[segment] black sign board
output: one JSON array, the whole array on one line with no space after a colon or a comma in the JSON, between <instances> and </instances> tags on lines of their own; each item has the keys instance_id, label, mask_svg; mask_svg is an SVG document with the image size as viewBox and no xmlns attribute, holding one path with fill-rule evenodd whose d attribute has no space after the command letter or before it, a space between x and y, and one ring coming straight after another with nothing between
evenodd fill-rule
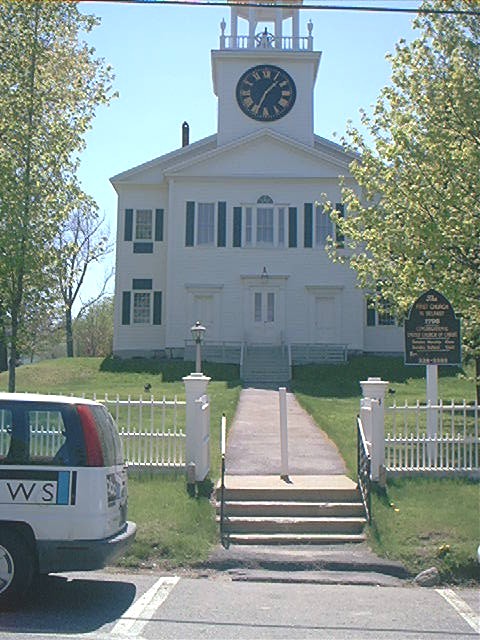
<instances>
[{"instance_id":1,"label":"black sign board","mask_svg":"<svg viewBox=\"0 0 480 640\"><path fill-rule=\"evenodd\" d=\"M456 317L452 306L444 296L432 289L420 296L413 305L410 311L409 316L404 325L405 331L405 364L430 365L457 365L461 363L460 320Z\"/></svg>"}]
</instances>

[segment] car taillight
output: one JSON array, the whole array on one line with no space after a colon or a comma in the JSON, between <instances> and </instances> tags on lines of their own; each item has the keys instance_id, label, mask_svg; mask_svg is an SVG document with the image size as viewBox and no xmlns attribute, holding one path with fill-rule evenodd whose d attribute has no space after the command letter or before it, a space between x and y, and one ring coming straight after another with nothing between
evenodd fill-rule
<instances>
[{"instance_id":1,"label":"car taillight","mask_svg":"<svg viewBox=\"0 0 480 640\"><path fill-rule=\"evenodd\" d=\"M103 454L95 420L88 406L84 405L77 405L76 407L79 415L85 442L87 461L87 466L94 467L99 467L104 466Z\"/></svg>"}]
</instances>

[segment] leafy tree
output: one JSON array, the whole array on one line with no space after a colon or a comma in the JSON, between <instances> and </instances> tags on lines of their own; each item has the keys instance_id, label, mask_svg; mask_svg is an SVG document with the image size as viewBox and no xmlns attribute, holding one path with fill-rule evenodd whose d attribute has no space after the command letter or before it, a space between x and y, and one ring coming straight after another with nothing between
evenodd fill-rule
<instances>
[{"instance_id":1,"label":"leafy tree","mask_svg":"<svg viewBox=\"0 0 480 640\"><path fill-rule=\"evenodd\" d=\"M55 248L57 260L53 275L63 300L67 357L74 357L72 310L74 304L78 297L88 269L92 263L101 261L112 250L113 246L108 240L108 230L103 229L104 219L98 216L97 208L94 202L87 200L71 211L67 219L62 222L55 243ZM95 298L81 307L79 315L83 313L86 307L97 301L104 295L106 285L112 273L104 280L103 286Z\"/></svg>"},{"instance_id":2,"label":"leafy tree","mask_svg":"<svg viewBox=\"0 0 480 640\"><path fill-rule=\"evenodd\" d=\"M369 137L350 126L345 144L347 150L358 154L350 168L359 190L344 182L343 195L349 214L344 220L333 210L330 215L348 238L349 250L347 260L358 275L359 283L392 304L400 314L405 313L420 294L431 288L441 291L451 302L456 312L463 316L464 352L476 359L478 395L480 369L480 17L467 12L453 15L445 13L419 14L413 25L421 31L413 42L400 41L390 59L392 67L391 85L383 89L371 115L362 111L362 121ZM466 0L432 0L421 5L423 9L472 10L472 4ZM332 243L331 250L334 259L342 259L341 253Z\"/></svg>"},{"instance_id":3,"label":"leafy tree","mask_svg":"<svg viewBox=\"0 0 480 640\"><path fill-rule=\"evenodd\" d=\"M0 334L6 335L10 344L9 391L15 390L15 367L24 322L26 301L39 296L46 301L52 288L51 271L53 242L60 224L71 208L72 198L82 202L86 198L77 185L75 174L78 163L78 154L84 146L83 136L90 126L97 106L111 99L111 71L80 38L81 33L87 33L98 23L94 17L82 15L74 2L55 2L3 0L0 4L0 304L2 310Z\"/></svg>"},{"instance_id":4,"label":"leafy tree","mask_svg":"<svg viewBox=\"0 0 480 640\"><path fill-rule=\"evenodd\" d=\"M75 321L76 354L80 356L89 356L94 357L111 355L113 348L113 297L106 297L90 306L86 311L85 315L77 317Z\"/></svg>"}]
</instances>

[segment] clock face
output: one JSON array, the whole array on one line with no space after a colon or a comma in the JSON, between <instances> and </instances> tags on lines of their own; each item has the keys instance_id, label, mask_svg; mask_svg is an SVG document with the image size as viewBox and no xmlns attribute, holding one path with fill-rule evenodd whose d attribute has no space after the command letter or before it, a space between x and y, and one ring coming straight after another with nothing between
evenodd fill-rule
<instances>
[{"instance_id":1,"label":"clock face","mask_svg":"<svg viewBox=\"0 0 480 640\"><path fill-rule=\"evenodd\" d=\"M266 64L253 67L244 72L237 84L236 91L236 96L240 109L248 116L259 121L273 121L283 117L292 109L296 98L296 89L294 81L287 72L276 66Z\"/></svg>"}]
</instances>

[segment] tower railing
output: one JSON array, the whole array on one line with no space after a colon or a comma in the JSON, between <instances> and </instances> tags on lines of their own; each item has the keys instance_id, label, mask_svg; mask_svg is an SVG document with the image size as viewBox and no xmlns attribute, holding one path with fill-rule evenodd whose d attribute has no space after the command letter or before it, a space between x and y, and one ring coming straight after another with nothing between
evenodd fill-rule
<instances>
[{"instance_id":1,"label":"tower railing","mask_svg":"<svg viewBox=\"0 0 480 640\"><path fill-rule=\"evenodd\" d=\"M233 36L223 35L220 36L220 49L271 49L282 50L305 51L313 51L313 36L270 36L264 39L262 34L256 36L242 35Z\"/></svg>"}]
</instances>

